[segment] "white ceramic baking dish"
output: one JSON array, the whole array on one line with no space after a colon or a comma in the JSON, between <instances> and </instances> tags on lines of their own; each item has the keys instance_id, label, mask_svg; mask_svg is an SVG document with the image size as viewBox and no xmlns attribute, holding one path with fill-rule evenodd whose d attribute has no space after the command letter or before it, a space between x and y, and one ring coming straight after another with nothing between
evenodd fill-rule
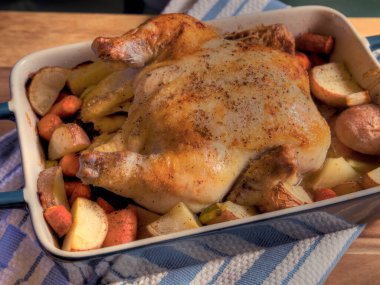
<instances>
[{"instance_id":1,"label":"white ceramic baking dish","mask_svg":"<svg viewBox=\"0 0 380 285\"><path fill-rule=\"evenodd\" d=\"M21 59L12 69L10 86L12 98L10 102L2 104L0 110L0 118L9 115L7 108L15 115L20 143L25 181L25 187L21 190L0 194L0 204L8 206L25 202L29 208L35 232L41 244L50 254L61 259L72 260L97 257L112 253L130 250L141 247L155 246L179 239L196 239L202 236L218 235L238 230L254 230L255 226L269 219L279 219L311 211L328 212L354 223L362 222L372 214L375 207L380 204L380 187L370 189L347 195L311 204L259 215L248 218L157 237L141 240L118 246L80 252L69 252L61 250L56 246L56 242L44 219L42 209L38 199L36 185L38 175L44 166L44 157L36 131L37 118L29 105L25 90L25 83L32 73L45 66L57 66L72 67L84 61L93 59L94 56L90 48L90 42L86 42L43 50L29 55ZM338 61L343 61L352 72L355 78L364 88L369 89L374 98L380 94L379 78L363 76L369 71L378 69L379 65L370 51L368 41L360 37L345 17L336 11L328 8L317 6L309 6L259 13L217 20L208 23L223 31L228 32L247 29L261 23L265 24L284 23L294 35L308 31L324 34L333 35L337 41L332 59Z\"/></svg>"}]
</instances>

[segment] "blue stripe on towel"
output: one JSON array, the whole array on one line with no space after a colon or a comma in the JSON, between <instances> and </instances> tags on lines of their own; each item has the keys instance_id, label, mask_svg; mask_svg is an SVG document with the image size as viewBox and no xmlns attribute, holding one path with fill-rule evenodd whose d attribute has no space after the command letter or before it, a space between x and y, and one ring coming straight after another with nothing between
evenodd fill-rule
<instances>
[{"instance_id":1,"label":"blue stripe on towel","mask_svg":"<svg viewBox=\"0 0 380 285\"><path fill-rule=\"evenodd\" d=\"M202 19L204 21L211 20L217 17L218 15L228 3L230 1L228 0L218 0L214 5L206 14Z\"/></svg>"},{"instance_id":2,"label":"blue stripe on towel","mask_svg":"<svg viewBox=\"0 0 380 285\"><path fill-rule=\"evenodd\" d=\"M130 254L132 255L141 257L146 259L150 262L164 268L173 269L182 267L187 266L191 266L200 263L200 261L193 258L179 251L168 245L163 246L150 248L143 250L139 250Z\"/></svg>"},{"instance_id":3,"label":"blue stripe on towel","mask_svg":"<svg viewBox=\"0 0 380 285\"><path fill-rule=\"evenodd\" d=\"M279 1L275 0L270 0L268 4L263 8L263 11L273 10L282 9L288 7L287 5Z\"/></svg>"},{"instance_id":4,"label":"blue stripe on towel","mask_svg":"<svg viewBox=\"0 0 380 285\"><path fill-rule=\"evenodd\" d=\"M365 226L366 225L361 225L357 227L353 233L350 238L347 239L344 245L339 253L331 263L331 265L322 277L318 283L319 284L323 285L325 281L333 269L334 267L342 257L354 240L360 235L363 230Z\"/></svg>"},{"instance_id":5,"label":"blue stripe on towel","mask_svg":"<svg viewBox=\"0 0 380 285\"><path fill-rule=\"evenodd\" d=\"M199 264L187 267L185 271L182 268L171 270L168 273L159 283L159 285L163 285L182 284L188 284L194 279L197 274L202 268L204 265L203 263L199 263Z\"/></svg>"},{"instance_id":6,"label":"blue stripe on towel","mask_svg":"<svg viewBox=\"0 0 380 285\"><path fill-rule=\"evenodd\" d=\"M239 14L243 9L249 1L250 0L244 0L239 6L233 13L232 16L235 16Z\"/></svg>"},{"instance_id":7,"label":"blue stripe on towel","mask_svg":"<svg viewBox=\"0 0 380 285\"><path fill-rule=\"evenodd\" d=\"M8 265L14 254L17 250L19 246L22 241L26 236L27 235L19 230L19 229L12 225L8 225L5 232L1 238L0 241L0 251L1 255L0 264L0 269L6 268Z\"/></svg>"},{"instance_id":8,"label":"blue stripe on towel","mask_svg":"<svg viewBox=\"0 0 380 285\"><path fill-rule=\"evenodd\" d=\"M288 274L286 278L282 281L281 285L283 285L288 284L291 279L292 279L294 275L304 263L306 260L316 248L324 237L325 236L318 236L315 241L311 244L309 248L303 255L298 261L294 267Z\"/></svg>"},{"instance_id":9,"label":"blue stripe on towel","mask_svg":"<svg viewBox=\"0 0 380 285\"><path fill-rule=\"evenodd\" d=\"M51 269L48 274L44 279L41 285L48 285L57 284L62 285L69 284L67 271L57 263L51 268ZM75 285L76 281L75 280L71 280Z\"/></svg>"},{"instance_id":10,"label":"blue stripe on towel","mask_svg":"<svg viewBox=\"0 0 380 285\"><path fill-rule=\"evenodd\" d=\"M262 284L282 261L283 261L296 244L295 242L291 243L285 244L279 247L275 247L267 249L253 265L241 278L236 284L238 285L249 284L255 285L256 284Z\"/></svg>"},{"instance_id":11,"label":"blue stripe on towel","mask_svg":"<svg viewBox=\"0 0 380 285\"><path fill-rule=\"evenodd\" d=\"M0 179L0 184L2 184L8 180L10 178L12 178L14 173L21 170L21 164L18 164L10 170L5 176Z\"/></svg>"},{"instance_id":12,"label":"blue stripe on towel","mask_svg":"<svg viewBox=\"0 0 380 285\"><path fill-rule=\"evenodd\" d=\"M249 242L261 247L270 247L277 246L288 243L293 242L297 240L279 231L273 227L269 225L258 225L251 227L246 227L243 229L239 229L237 236Z\"/></svg>"},{"instance_id":13,"label":"blue stripe on towel","mask_svg":"<svg viewBox=\"0 0 380 285\"><path fill-rule=\"evenodd\" d=\"M226 268L230 263L232 259L232 257L228 257L224 259L223 263L220 267L217 273L217 274L214 275L212 279L209 283L210 284L215 284L215 283L218 279L221 274L223 273Z\"/></svg>"}]
</instances>

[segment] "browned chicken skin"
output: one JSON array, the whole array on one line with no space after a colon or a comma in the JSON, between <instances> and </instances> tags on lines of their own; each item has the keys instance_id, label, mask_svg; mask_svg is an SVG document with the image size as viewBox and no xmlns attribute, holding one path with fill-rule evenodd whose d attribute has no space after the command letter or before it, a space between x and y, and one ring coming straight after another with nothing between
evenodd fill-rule
<instances>
[{"instance_id":1,"label":"browned chicken skin","mask_svg":"<svg viewBox=\"0 0 380 285\"><path fill-rule=\"evenodd\" d=\"M134 98L127 121L113 140L119 151L111 152L91 152L81 156L81 168L78 175L84 182L103 187L118 194L129 197L150 210L164 214L178 202L185 202L195 213L224 197L248 163L268 150L284 145L291 149L296 175L319 168L323 162L330 143L329 127L318 112L310 96L308 77L293 55L274 48L248 43L243 40L227 40L218 35L213 29L188 16L180 14L160 16L127 33L119 38L108 39L98 38L93 43L94 52L103 59L128 62L131 66L140 66L152 62L139 72L133 82ZM284 179L275 184L278 189L282 184ZM245 195L238 191L236 197Z\"/></svg>"}]
</instances>

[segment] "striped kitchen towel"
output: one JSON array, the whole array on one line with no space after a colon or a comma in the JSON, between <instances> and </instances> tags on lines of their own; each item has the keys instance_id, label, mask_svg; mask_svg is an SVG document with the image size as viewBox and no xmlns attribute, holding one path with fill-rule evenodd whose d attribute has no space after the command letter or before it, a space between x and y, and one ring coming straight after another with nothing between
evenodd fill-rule
<instances>
[{"instance_id":1,"label":"striped kitchen towel","mask_svg":"<svg viewBox=\"0 0 380 285\"><path fill-rule=\"evenodd\" d=\"M231 229L222 233L216 233L135 250L102 258L79 262L62 262L55 260L44 252L35 237L28 211L22 207L17 209L0 209L0 284L303 284L323 284L329 273L345 251L362 230L364 225L353 225L332 215L322 212L306 213L293 217L287 217L279 220L267 221L237 229ZM164 12L185 11L192 15L205 20L214 18L277 8L285 8L284 4L275 0L207 0L191 1L172 0ZM0 190L5 191L22 187L23 179L19 146L16 132L12 131L0 139Z\"/></svg>"}]
</instances>

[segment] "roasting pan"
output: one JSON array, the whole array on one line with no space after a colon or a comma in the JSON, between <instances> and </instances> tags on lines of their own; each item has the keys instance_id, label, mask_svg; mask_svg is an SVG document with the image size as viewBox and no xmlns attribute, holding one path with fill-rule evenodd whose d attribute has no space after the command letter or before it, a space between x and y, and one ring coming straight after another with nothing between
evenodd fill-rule
<instances>
[{"instance_id":1,"label":"roasting pan","mask_svg":"<svg viewBox=\"0 0 380 285\"><path fill-rule=\"evenodd\" d=\"M55 238L44 219L42 208L38 199L36 182L39 173L44 167L44 156L36 130L37 117L32 110L27 98L25 90L25 83L31 74L45 66L57 66L72 67L84 61L95 59L90 47L90 41L47 49L30 54L19 60L12 70L10 79L11 101L0 104L0 118L9 118L14 117L16 120L20 144L25 182L24 188L12 192L0 193L0 206L9 207L25 203L29 209L35 233L42 247L51 255L62 260L76 260L101 257L113 253L132 252L142 248L154 247L183 240L196 240L201 238L250 231L255 231L255 227L272 220L279 224L290 217L300 217L314 212L344 221L343 228L330 227L332 231L362 223L374 216L380 204L380 187L373 188L323 201L246 218L157 237L148 238L117 246L79 252L69 252L59 249ZM374 36L368 39L360 37L353 27L342 14L332 9L320 6L306 6L275 11L263 12L217 20L208 22L223 32L229 32L247 29L259 24L285 23L294 36L307 31L333 35L336 40L336 44L332 60L344 62L360 85L369 90L373 98L380 98L380 77L365 76L368 72L376 70L380 67L371 52L370 44L379 44Z\"/></svg>"}]
</instances>

